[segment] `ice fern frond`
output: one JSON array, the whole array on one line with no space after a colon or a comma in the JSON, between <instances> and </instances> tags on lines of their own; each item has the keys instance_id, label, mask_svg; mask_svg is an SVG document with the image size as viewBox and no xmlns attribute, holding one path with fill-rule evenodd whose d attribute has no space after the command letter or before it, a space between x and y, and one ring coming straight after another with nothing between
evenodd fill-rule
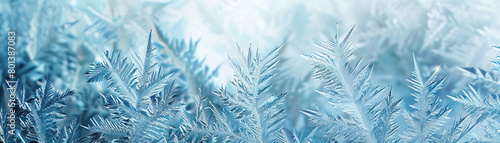
<instances>
[{"instance_id":1,"label":"ice fern frond","mask_svg":"<svg viewBox=\"0 0 500 143\"><path fill-rule=\"evenodd\" d=\"M474 79L470 83L477 87L481 87L480 89L485 92L490 93L500 93L500 90L495 87L500 86L500 81L499 76L500 78L500 73L494 70L489 72L475 67L460 67L459 69L465 72L466 76L467 75Z\"/></svg>"},{"instance_id":2,"label":"ice fern frond","mask_svg":"<svg viewBox=\"0 0 500 143\"><path fill-rule=\"evenodd\" d=\"M179 136L182 141L187 142L191 141L204 142L252 142L246 139L233 128L236 124L235 119L228 115L229 112L211 102L207 101L207 96L203 89L199 89L199 92L195 98L195 109L193 114L191 115L187 112L182 112L181 116L185 124L181 125L180 129L182 134Z\"/></svg>"},{"instance_id":3,"label":"ice fern frond","mask_svg":"<svg viewBox=\"0 0 500 143\"><path fill-rule=\"evenodd\" d=\"M133 104L137 102L136 92L133 88L137 83L136 79L136 75L137 68L130 62L126 58L122 57L119 52L111 52L107 51L104 53L106 60L101 63L95 63L91 65L92 67L88 73L86 74L89 78L88 83L94 83L106 81L109 81L109 85L108 88L112 89L121 96L129 102Z\"/></svg>"},{"instance_id":4,"label":"ice fern frond","mask_svg":"<svg viewBox=\"0 0 500 143\"><path fill-rule=\"evenodd\" d=\"M66 115L63 110L66 100L75 93L72 91L58 92L54 90L49 76L42 87L38 89L34 92L28 92L28 94L22 96L31 97L26 101L20 101L20 107L22 111L27 111L27 113L22 115L20 118L21 129L26 132L25 138L29 140L43 143L46 142L53 142L55 136L57 136L62 133L58 129L58 124L63 120Z\"/></svg>"},{"instance_id":5,"label":"ice fern frond","mask_svg":"<svg viewBox=\"0 0 500 143\"><path fill-rule=\"evenodd\" d=\"M380 112L380 117L376 125L375 132L377 138L377 142L398 142L401 140L394 137L398 130L400 126L396 124L395 120L397 116L397 115L401 109L399 105L403 99L403 98L400 99L396 101L392 101L394 100L392 94L392 88L390 92L389 91L389 96L385 98L385 108L383 108Z\"/></svg>"},{"instance_id":6,"label":"ice fern frond","mask_svg":"<svg viewBox=\"0 0 500 143\"><path fill-rule=\"evenodd\" d=\"M181 105L179 101L181 99L173 90L173 82L167 86L167 81L172 72L165 73L158 67L158 63L154 61L155 55L150 32L144 58L141 58L133 49L131 54L134 62L130 62L127 58L121 56L119 52L105 52L106 60L101 63L95 63L87 74L90 83L108 81L110 86L118 95L112 94L101 94L105 102L105 107L109 108L112 115L110 119L101 117L91 118L92 126L85 127L94 133L90 135L91 141L96 142L122 141L129 142L150 142L162 138L164 129L165 130L174 128L170 125L171 119L178 111Z\"/></svg>"},{"instance_id":7,"label":"ice fern frond","mask_svg":"<svg viewBox=\"0 0 500 143\"><path fill-rule=\"evenodd\" d=\"M492 63L495 67L494 69L490 71L486 71L476 67L460 67L459 69L464 70L465 74L473 78L473 80L471 83L472 85L482 91L482 92L494 94L500 94L500 89L496 87L500 86L500 57L497 56L495 61L491 61ZM496 47L494 48L498 48L500 47Z\"/></svg>"},{"instance_id":8,"label":"ice fern frond","mask_svg":"<svg viewBox=\"0 0 500 143\"><path fill-rule=\"evenodd\" d=\"M406 131L403 137L407 142L427 142L432 141L433 135L438 133L436 132L443 127L444 122L448 119L448 115L451 110L448 106L444 107L438 105L439 100L436 96L436 92L442 88L445 78L437 79L437 70L427 75L422 72L417 61L414 56L414 64L415 68L412 72L412 78L407 81L411 83L410 88L416 91L411 94L416 102L409 106L416 111L410 112L404 112L404 115L407 120L409 127Z\"/></svg>"},{"instance_id":9,"label":"ice fern frond","mask_svg":"<svg viewBox=\"0 0 500 143\"><path fill-rule=\"evenodd\" d=\"M227 92L223 87L216 93L230 110L235 114L236 119L239 123L241 132L247 139L253 142L277 142L277 135L281 128L283 122L286 116L283 105L285 94L275 95L267 92L271 86L270 80L275 74L274 70L275 70L279 56L278 52L283 45L281 45L271 50L268 54L263 57L259 53L258 49L254 52L250 46L247 53L244 53L238 45L237 46L238 57L234 58L229 57L232 67L236 74L234 80L229 83L238 91L235 93Z\"/></svg>"},{"instance_id":10,"label":"ice fern frond","mask_svg":"<svg viewBox=\"0 0 500 143\"><path fill-rule=\"evenodd\" d=\"M469 114L453 122L451 126L446 129L445 130L443 134L438 134L436 138L434 138L432 142L481 142L476 140L475 141L476 134L472 130L486 119L487 116L483 115L475 116L471 116L473 115Z\"/></svg>"},{"instance_id":11,"label":"ice fern frond","mask_svg":"<svg viewBox=\"0 0 500 143\"><path fill-rule=\"evenodd\" d=\"M80 137L81 132L82 132L81 128L80 121L79 119L72 121L68 126L63 127L60 131L59 129L59 134L56 135L52 141L52 142L67 143L79 143L84 142L85 137Z\"/></svg>"},{"instance_id":12,"label":"ice fern frond","mask_svg":"<svg viewBox=\"0 0 500 143\"><path fill-rule=\"evenodd\" d=\"M302 136L298 135L294 129L293 132L285 128L282 128L281 131L280 135L279 142L284 143L313 143L312 137L316 131L318 129L316 128L315 128L307 134L306 134Z\"/></svg>"},{"instance_id":13,"label":"ice fern frond","mask_svg":"<svg viewBox=\"0 0 500 143\"><path fill-rule=\"evenodd\" d=\"M91 118L91 122L93 126L87 128L93 132L95 132L94 133L90 135L90 140L94 142L116 141L117 142L125 142L128 140L132 133L130 132L134 129L129 129L132 128L126 125L128 124L115 120L111 120L105 119L99 116L96 118ZM107 140L102 137L105 137L112 140Z\"/></svg>"},{"instance_id":14,"label":"ice fern frond","mask_svg":"<svg viewBox=\"0 0 500 143\"><path fill-rule=\"evenodd\" d=\"M457 96L447 96L457 102L462 104L462 109L468 113L468 115L455 123L452 129L445 134L449 141L453 142L457 141L480 142L490 142L499 139L495 137L500 135L497 128L493 126L498 126L498 121L500 113L500 102L499 95L500 91L497 87L499 86L500 68L499 58L498 56L496 61L492 61L495 67L492 71L485 71L478 68L459 68L466 72L469 76L473 77L474 80L469 84L467 89L462 90L462 94ZM479 126L483 132L471 131L474 127ZM470 119L469 124L462 123L465 118ZM461 131L452 131L453 128L463 128ZM495 45L494 48L498 48Z\"/></svg>"},{"instance_id":15,"label":"ice fern frond","mask_svg":"<svg viewBox=\"0 0 500 143\"><path fill-rule=\"evenodd\" d=\"M13 132L9 133L10 132L6 129L11 128L6 124L10 124L9 121L11 119L6 118L8 117L8 110L6 110L4 106L0 106L0 122L1 126L0 131L0 142L6 142L6 139L10 137L8 136L12 136Z\"/></svg>"},{"instance_id":16,"label":"ice fern frond","mask_svg":"<svg viewBox=\"0 0 500 143\"><path fill-rule=\"evenodd\" d=\"M319 109L312 110L308 109L304 110L301 110L301 112L308 116L310 121L320 129L324 131L325 131L326 134L325 139L331 141L335 141L337 136L343 136L347 138L356 137L356 126L352 120L347 120L340 116L332 116L325 113L319 111Z\"/></svg>"},{"instance_id":17,"label":"ice fern frond","mask_svg":"<svg viewBox=\"0 0 500 143\"><path fill-rule=\"evenodd\" d=\"M483 93L474 88L472 85L469 85L469 90L463 90L463 94L457 97L451 96L447 96L450 98L455 101L460 103L463 105L463 109L473 115L482 115L484 114L497 120L500 116L500 100L498 96L499 95L494 95L486 93Z\"/></svg>"},{"instance_id":18,"label":"ice fern frond","mask_svg":"<svg viewBox=\"0 0 500 143\"><path fill-rule=\"evenodd\" d=\"M315 78L324 81L325 83L326 92L318 92L327 97L334 108L339 108L350 117L343 119L341 124L354 124L354 126L347 126L346 132L337 134L342 135L350 141L359 142L372 142L377 140L374 130L378 118L380 114L380 109L378 109L380 102L375 101L385 88L380 88L371 84L372 69L369 65L361 66L361 60L355 62L351 62L354 52L352 47L351 49L352 40L350 40L350 36L354 27L353 27L344 39L340 41L337 34L333 40L325 41L317 45L323 50L313 55L304 55L305 58L313 62L312 65L315 72ZM357 132L349 132L349 130L355 131ZM329 129L332 130L339 130L337 129Z\"/></svg>"},{"instance_id":19,"label":"ice fern frond","mask_svg":"<svg viewBox=\"0 0 500 143\"><path fill-rule=\"evenodd\" d=\"M475 134L473 138L469 133L474 127L479 126L486 120L487 123L491 121L497 122L500 116L500 100L497 94L493 95L488 93L481 92L473 86L469 85L467 90L463 90L463 94L456 96L447 96L451 99L462 104L462 109L468 113L468 115L457 122L454 125L445 135L450 142L465 141L471 141L478 142L483 140L481 139L477 140L479 136ZM463 123L466 118L470 118L470 123L466 125ZM500 135L500 134L490 131L486 131L496 136ZM455 128L463 128L457 131L452 130ZM484 130L491 129L489 128ZM477 134L476 132L473 133Z\"/></svg>"}]
</instances>

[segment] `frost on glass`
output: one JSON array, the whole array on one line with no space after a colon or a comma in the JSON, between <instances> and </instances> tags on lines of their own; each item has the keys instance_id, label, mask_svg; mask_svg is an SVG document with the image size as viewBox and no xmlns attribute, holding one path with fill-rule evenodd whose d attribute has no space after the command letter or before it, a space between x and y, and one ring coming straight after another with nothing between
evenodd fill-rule
<instances>
[{"instance_id":1,"label":"frost on glass","mask_svg":"<svg viewBox=\"0 0 500 143\"><path fill-rule=\"evenodd\" d=\"M306 1L297 0L249 1L152 0L136 1L109 0L105 1L55 0L23 1L17 0L0 0L0 45L5 48L8 42L7 32L16 31L15 75L16 86L9 89L8 52L0 51L0 127L0 142L39 142L43 143L64 142L277 142L289 143L322 142L496 142L500 139L500 60L499 56L500 34L500 4L494 0L427 1L423 0L361 0L348 1L332 0ZM10 133L10 110L15 110L15 132ZM16 101L10 102L8 96L14 87ZM234 43L251 43L250 46L240 46ZM10 103L16 103L15 108L8 107Z\"/></svg>"}]
</instances>

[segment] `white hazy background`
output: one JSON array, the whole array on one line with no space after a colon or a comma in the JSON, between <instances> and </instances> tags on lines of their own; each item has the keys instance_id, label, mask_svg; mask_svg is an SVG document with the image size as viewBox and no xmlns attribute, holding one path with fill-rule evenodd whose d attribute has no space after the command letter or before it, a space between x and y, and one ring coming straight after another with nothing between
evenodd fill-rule
<instances>
[{"instance_id":1,"label":"white hazy background","mask_svg":"<svg viewBox=\"0 0 500 143\"><path fill-rule=\"evenodd\" d=\"M141 1L119 1L115 0L101 1L73 1L67 2L85 11L92 9L113 21L117 21L118 32L129 47L143 46L147 33L157 25L172 38L188 40L200 40L196 53L200 59L205 58L205 63L213 69L220 65L219 74L216 80L216 84L225 83L232 78L233 73L228 64L227 55L234 55L235 43L243 48L254 47L264 52L283 43L287 44L280 54L283 58L280 74L285 74L290 77L301 78L311 72L310 63L299 55L313 53L318 49L314 44L324 40L332 39L338 29L340 37L345 36L350 28L355 27L353 34L354 46L356 50L356 58L363 58L364 63L374 63L374 83L399 87L407 87L406 81L413 67L412 62L413 53L422 64L424 69L433 69L438 68L453 80L448 80L452 90L467 83L459 78L464 74L456 67L479 67L487 70L493 68L489 61L495 60L498 51L491 46L500 45L500 2L492 0L444 0L440 1L428 0L355 0L351 1L333 0L314 0L310 1L296 0L275 0L271 1L259 0L248 1L240 0L203 0L171 1L165 6L164 1L151 0ZM130 36L135 37L136 41L130 41Z\"/></svg>"}]
</instances>

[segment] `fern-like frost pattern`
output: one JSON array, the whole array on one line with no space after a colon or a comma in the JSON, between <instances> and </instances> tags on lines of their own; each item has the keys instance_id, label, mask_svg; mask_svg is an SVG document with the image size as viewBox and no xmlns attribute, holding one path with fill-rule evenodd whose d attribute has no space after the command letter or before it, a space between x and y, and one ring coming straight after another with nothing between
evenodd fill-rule
<instances>
[{"instance_id":1,"label":"fern-like frost pattern","mask_svg":"<svg viewBox=\"0 0 500 143\"><path fill-rule=\"evenodd\" d=\"M495 0L420 1L402 0L374 1L270 1L266 2L224 1L106 1L50 0L30 1L0 0L0 43L10 48L0 53L0 82L0 143L85 143L89 142L104 143L181 143L188 142L227 143L307 143L324 142L413 143L498 142L500 138L500 58L499 45L499 5ZM357 24L350 29L344 28L345 24ZM254 43L247 47L235 43Z\"/></svg>"}]
</instances>

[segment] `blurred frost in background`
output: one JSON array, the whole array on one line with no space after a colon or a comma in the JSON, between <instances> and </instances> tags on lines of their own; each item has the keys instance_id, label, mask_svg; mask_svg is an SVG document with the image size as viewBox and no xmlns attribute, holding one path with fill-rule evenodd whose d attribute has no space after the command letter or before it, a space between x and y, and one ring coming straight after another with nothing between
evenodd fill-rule
<instances>
[{"instance_id":1,"label":"blurred frost in background","mask_svg":"<svg viewBox=\"0 0 500 143\"><path fill-rule=\"evenodd\" d=\"M203 105L212 110L208 122L213 122L218 110L225 115L231 110L246 110L228 105L223 99L228 99L220 88L227 87L229 92L242 93L237 87L229 83L236 77L257 76L252 73L233 71L231 59L242 58L251 46L250 52L257 50L263 57L268 53L277 52L280 61L271 67L274 77L262 85L273 84L267 92L272 95L286 94L282 102L286 118L280 121L276 131L269 129L271 133L281 133L280 138L273 141L283 141L295 130L298 142L313 141L356 141L385 142L364 136L360 138L331 135L322 129L303 112L319 110L324 113L350 119L354 116L336 106L332 107L320 93L331 93L323 80L315 80L311 61L303 57L322 51L315 44L321 45L321 41L332 40L338 32L339 42L355 27L351 35L353 54L346 60L354 63L362 59L360 65L371 65L371 85L391 88L393 101L404 98L399 105L405 112L411 113L420 110L410 105L417 105L408 79L413 79L411 74L417 66L413 61L418 61L420 70L426 75L435 72L435 77L423 77L437 80L445 78L431 102L452 108L443 122L441 128L432 133L431 137L421 140L412 140L412 125L407 123L403 114L395 117L394 122L400 126L391 139L411 142L430 141L449 135L450 140L438 140L445 142L455 141L462 132L454 132L468 129L459 119L468 116L475 117L466 119L470 126L477 124L463 141L494 141L495 133L479 131L486 130L498 131L498 97L498 63L490 64L500 54L495 46L500 45L500 3L493 0L446 0L442 1L424 0L356 0L352 1L326 0L305 1L297 0L252 1L234 0L180 0L164 1L156 0L130 1L108 0L104 1L52 0L27 1L15 0L1 0L0 11L0 40L2 44L7 43L7 31L16 31L16 75L19 81L19 94L27 105L36 94L36 89L47 87L48 80L57 91L73 90L74 94L64 101L67 106L61 106L66 114L57 121L53 130L56 134L71 125L77 128L76 137L69 137L68 141L88 141L87 136L92 134L94 138L100 138L92 130L81 128L95 126L96 118L113 119L113 110L102 107L109 102L103 96L121 94L104 83L90 84L86 75L91 69L91 64L105 61L104 51L118 51L139 67L142 60L152 57L159 62L154 69L165 73L176 72L164 83L173 84L176 92L172 97L182 98L181 114L169 118L171 129L157 129L163 137L154 141L175 139L182 141L207 139L214 140L237 135L253 135L240 127L245 120L229 125L243 131L217 138L202 138L185 135L179 128L184 127L191 131L196 127L184 124L190 120L199 122L198 111ZM30 138L30 129L44 126L18 123L17 136L25 141L58 142L42 138ZM2 82L7 78L7 52L0 52ZM150 30L155 56L145 57ZM18 106L20 121L27 120L32 116L24 115L33 112ZM372 100L383 103L389 93L387 88L380 97ZM274 142L261 139L246 138L238 141ZM261 115L254 111L241 112L247 116ZM227 116L231 121L241 115ZM1 88L2 95L7 95L6 88ZM10 141L4 132L2 140ZM472 95L476 95L481 99L473 100ZM333 138L323 138L326 133ZM2 96L3 104L8 99ZM454 125L461 127L448 129ZM218 136L213 132L208 136ZM133 141L153 141L138 139ZM478 111L484 111L485 116Z\"/></svg>"}]
</instances>

